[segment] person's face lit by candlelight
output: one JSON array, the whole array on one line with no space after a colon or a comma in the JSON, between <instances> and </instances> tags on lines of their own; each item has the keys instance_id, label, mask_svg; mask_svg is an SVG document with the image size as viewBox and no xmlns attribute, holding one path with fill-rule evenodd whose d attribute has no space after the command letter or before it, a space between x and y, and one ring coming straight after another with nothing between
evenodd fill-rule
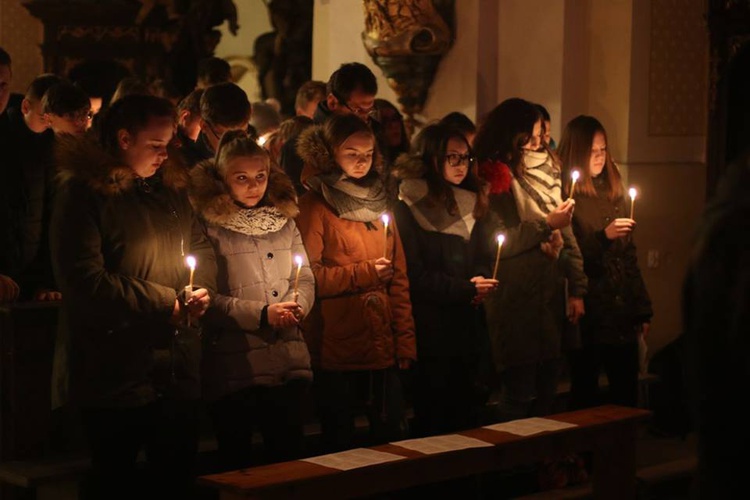
<instances>
[{"instance_id":1,"label":"person's face lit by candlelight","mask_svg":"<svg viewBox=\"0 0 750 500\"><path fill-rule=\"evenodd\" d=\"M592 177L598 176L602 171L605 165L607 153L607 147L606 140L603 133L597 131L594 135L592 143L589 165L589 172Z\"/></svg>"},{"instance_id":2,"label":"person's face lit by candlelight","mask_svg":"<svg viewBox=\"0 0 750 500\"><path fill-rule=\"evenodd\" d=\"M527 151L534 151L538 150L542 142L542 138L543 124L540 118L534 125L531 136L526 144L522 148Z\"/></svg>"},{"instance_id":3,"label":"person's face lit by candlelight","mask_svg":"<svg viewBox=\"0 0 750 500\"><path fill-rule=\"evenodd\" d=\"M268 184L268 177L269 171L267 160L261 156L240 156L230 159L226 166L225 182L229 188L232 198L237 202L246 207L251 208L256 206L264 197Z\"/></svg>"},{"instance_id":4,"label":"person's face lit by candlelight","mask_svg":"<svg viewBox=\"0 0 750 500\"><path fill-rule=\"evenodd\" d=\"M375 144L373 136L362 132L358 132L349 136L339 147L335 148L334 153L335 161L347 176L354 179L359 179L366 176L369 172L372 165Z\"/></svg>"},{"instance_id":5,"label":"person's face lit by candlelight","mask_svg":"<svg viewBox=\"0 0 750 500\"><path fill-rule=\"evenodd\" d=\"M443 166L443 176L445 180L451 184L458 186L462 183L468 174L471 163L473 159L470 154L469 148L466 142L454 137L449 139L447 143L444 165Z\"/></svg>"},{"instance_id":6,"label":"person's face lit by candlelight","mask_svg":"<svg viewBox=\"0 0 750 500\"><path fill-rule=\"evenodd\" d=\"M139 177L146 178L151 177L156 173L168 156L167 145L172 138L174 127L171 119L152 117L149 121L147 126L134 134L124 129L119 130L117 134L118 143L122 153L122 157L126 164L130 166Z\"/></svg>"}]
</instances>

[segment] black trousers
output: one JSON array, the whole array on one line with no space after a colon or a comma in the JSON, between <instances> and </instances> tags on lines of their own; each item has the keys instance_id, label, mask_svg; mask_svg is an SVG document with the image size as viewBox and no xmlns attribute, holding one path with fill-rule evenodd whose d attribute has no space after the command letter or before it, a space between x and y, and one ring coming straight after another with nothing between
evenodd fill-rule
<instances>
[{"instance_id":1,"label":"black trousers","mask_svg":"<svg viewBox=\"0 0 750 500\"><path fill-rule=\"evenodd\" d=\"M603 344L587 345L579 349L569 352L568 356L571 382L570 409L581 409L608 403L632 407L636 407L638 403L638 345L637 341L617 344ZM609 389L603 397L600 394L599 377L602 370L606 373Z\"/></svg>"},{"instance_id":2,"label":"black trousers","mask_svg":"<svg viewBox=\"0 0 750 500\"><path fill-rule=\"evenodd\" d=\"M92 468L82 487L82 498L86 500L181 498L190 499L194 496L195 468L199 437L200 407L198 401L174 401L161 399L144 406L122 409L83 409L82 414L83 424L90 447ZM146 463L144 469L137 466L138 453L145 448Z\"/></svg>"},{"instance_id":3,"label":"black trousers","mask_svg":"<svg viewBox=\"0 0 750 500\"><path fill-rule=\"evenodd\" d=\"M219 400L208 404L208 412L212 422L218 446L220 470L234 470L246 467L252 464L253 432L259 430L263 439L263 456L261 460L266 463L285 461L299 458L303 455L304 428L305 418L308 413L305 407L306 398L309 388L309 381L291 381L283 385L271 387L250 387L226 396Z\"/></svg>"},{"instance_id":4,"label":"black trousers","mask_svg":"<svg viewBox=\"0 0 750 500\"><path fill-rule=\"evenodd\" d=\"M367 416L369 424L369 442L363 445L373 445L401 439L405 436L404 400L399 371L395 366L384 370L338 372L334 371L316 371L313 386L317 409L321 425L322 445L325 454L354 448L355 416L363 414Z\"/></svg>"},{"instance_id":5,"label":"black trousers","mask_svg":"<svg viewBox=\"0 0 750 500\"><path fill-rule=\"evenodd\" d=\"M479 422L480 411L483 403L478 385L477 366L476 360L467 356L457 356L453 357L420 357L415 370L415 383L413 391L415 421L414 426L414 434L422 437L449 433L476 427Z\"/></svg>"}]
</instances>

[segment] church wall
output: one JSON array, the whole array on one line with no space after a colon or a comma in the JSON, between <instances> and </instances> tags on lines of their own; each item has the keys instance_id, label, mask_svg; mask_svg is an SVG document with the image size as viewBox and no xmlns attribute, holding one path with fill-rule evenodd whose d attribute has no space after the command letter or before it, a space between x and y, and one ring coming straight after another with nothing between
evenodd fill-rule
<instances>
[{"instance_id":1,"label":"church wall","mask_svg":"<svg viewBox=\"0 0 750 500\"><path fill-rule=\"evenodd\" d=\"M43 60L40 46L43 39L43 27L41 22L31 16L18 0L0 0L0 44L11 56L12 62L13 78L11 84L11 92L24 93L28 85L34 77L43 71Z\"/></svg>"}]
</instances>

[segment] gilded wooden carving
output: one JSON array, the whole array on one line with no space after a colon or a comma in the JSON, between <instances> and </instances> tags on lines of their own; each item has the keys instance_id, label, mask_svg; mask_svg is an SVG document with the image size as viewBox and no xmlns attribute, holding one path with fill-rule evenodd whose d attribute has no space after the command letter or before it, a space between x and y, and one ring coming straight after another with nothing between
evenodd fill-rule
<instances>
[{"instance_id":1,"label":"gilded wooden carving","mask_svg":"<svg viewBox=\"0 0 750 500\"><path fill-rule=\"evenodd\" d=\"M454 40L454 0L363 0L365 19L365 29L362 35L365 48L375 63L380 67L387 79L389 85L397 95L403 112L407 115L409 125L413 126L423 108L439 62L452 45Z\"/></svg>"}]
</instances>

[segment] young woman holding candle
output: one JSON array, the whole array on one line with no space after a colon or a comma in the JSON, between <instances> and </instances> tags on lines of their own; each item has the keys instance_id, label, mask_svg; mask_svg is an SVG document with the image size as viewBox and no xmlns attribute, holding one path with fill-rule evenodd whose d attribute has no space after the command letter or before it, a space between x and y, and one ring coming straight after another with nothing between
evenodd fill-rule
<instances>
[{"instance_id":1,"label":"young woman holding candle","mask_svg":"<svg viewBox=\"0 0 750 500\"><path fill-rule=\"evenodd\" d=\"M576 208L573 219L573 229L584 257L584 269L589 279L589 291L585 298L586 313L581 323L582 347L568 354L571 379L571 407L576 408L595 406L599 401L599 373L603 369L607 375L609 385L608 400L612 403L635 407L638 402L638 337L647 335L652 314L651 303L638 264L632 234L636 222L628 217L631 201L626 199L619 171L607 148L607 134L601 123L594 117L582 115L570 121L564 130L558 151L566 170L575 165L580 168L580 176L575 193Z\"/></svg>"},{"instance_id":2,"label":"young woman holding candle","mask_svg":"<svg viewBox=\"0 0 750 500\"><path fill-rule=\"evenodd\" d=\"M493 356L500 382L500 398L497 419L506 420L546 414L552 410L562 363L563 334L568 322L575 324L583 313L581 297L586 294L586 283L581 256L570 228L574 205L574 200L561 201L560 170L545 147L540 150L542 118L535 104L514 97L503 102L490 112L477 134L475 148L479 163L479 173L489 184L489 213L477 223L472 238L477 274L488 276L492 271L498 245L496 237L499 233L506 236L501 251L498 275L499 288L484 301ZM568 279L569 303L565 303L565 279Z\"/></svg>"},{"instance_id":3,"label":"young woman holding candle","mask_svg":"<svg viewBox=\"0 0 750 500\"><path fill-rule=\"evenodd\" d=\"M486 365L484 355L489 355L485 331L478 315L483 313L480 303L497 286L497 281L488 277L472 275L468 243L475 224L488 208L482 181L478 178L470 146L461 132L446 125L433 124L423 129L415 139L411 153L399 156L391 172L400 179L399 201L393 210L399 228L406 257L414 319L416 324L419 359L416 365L414 395L415 432L422 436L449 433L479 425L479 416L488 394L481 389L481 369Z\"/></svg>"},{"instance_id":4,"label":"young woman holding candle","mask_svg":"<svg viewBox=\"0 0 750 500\"><path fill-rule=\"evenodd\" d=\"M161 497L188 498L192 487L200 424L200 365L201 347L198 329L185 327L188 317L194 327L208 306L216 270L214 253L195 218L187 194L188 177L183 165L175 164L167 149L173 135L176 114L170 102L153 96L133 95L118 100L102 117L99 142L60 136L57 153L61 184L55 203L50 234L54 270L64 298L62 320L55 361L56 375L69 376L69 402L80 410L91 449L92 471L83 488L83 498L139 498L145 490ZM190 278L185 257L191 253L197 261L191 298L185 303L181 295ZM148 477L140 481L135 457L143 446L146 450Z\"/></svg>"},{"instance_id":5,"label":"young woman holding candle","mask_svg":"<svg viewBox=\"0 0 750 500\"><path fill-rule=\"evenodd\" d=\"M352 114L331 117L322 125L307 129L298 139L297 150L305 164L301 179L309 191L300 199L300 214L297 220L316 281L316 304L304 323L306 339L310 348L315 374L314 386L321 424L324 449L328 451L344 449L353 446L354 416L365 411L370 421L371 442L383 442L400 438L403 434L404 410L399 371L408 369L417 357L405 257L396 225L391 222L385 235L382 217L386 209L387 201L373 132L363 120ZM386 257L382 255L386 239Z\"/></svg>"},{"instance_id":6,"label":"young woman holding candle","mask_svg":"<svg viewBox=\"0 0 750 500\"><path fill-rule=\"evenodd\" d=\"M222 136L215 159L198 164L191 172L192 184L191 199L203 222L218 259L217 295L207 314L203 370L203 386L209 414L214 424L222 470L238 469L250 465L253 433L257 427L262 434L266 459L273 462L298 458L302 454L305 395L312 377L309 353L298 323L312 307L314 299L314 280L299 232L293 219L298 213L295 190L289 178L281 170L271 167L269 154L243 131L229 131Z\"/></svg>"}]
</instances>

